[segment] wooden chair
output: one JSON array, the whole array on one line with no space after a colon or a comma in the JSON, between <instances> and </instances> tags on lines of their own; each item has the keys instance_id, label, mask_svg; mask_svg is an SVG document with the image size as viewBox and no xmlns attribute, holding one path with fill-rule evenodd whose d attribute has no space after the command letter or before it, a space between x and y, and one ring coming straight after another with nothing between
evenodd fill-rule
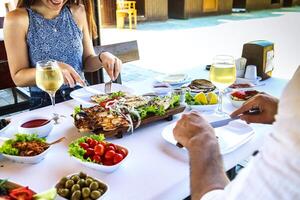
<instances>
[{"instance_id":1,"label":"wooden chair","mask_svg":"<svg viewBox=\"0 0 300 200\"><path fill-rule=\"evenodd\" d=\"M125 18L128 14L129 25L129 29L132 29L132 20L134 20L134 24L136 29L137 23L137 16L136 3L135 1L131 1L117 0L117 7L116 14L117 28L124 28L125 20Z\"/></svg>"},{"instance_id":2,"label":"wooden chair","mask_svg":"<svg viewBox=\"0 0 300 200\"><path fill-rule=\"evenodd\" d=\"M123 64L129 62L137 60L139 60L139 54L137 41L135 40L136 41L132 41L102 46L96 46L94 47L96 55L102 51L106 51L111 53L120 58L123 63ZM87 72L85 73L85 77L90 84L92 85L102 83L104 83L104 73L102 68L96 72ZM120 84L122 83L121 78L121 74L115 82Z\"/></svg>"}]
</instances>

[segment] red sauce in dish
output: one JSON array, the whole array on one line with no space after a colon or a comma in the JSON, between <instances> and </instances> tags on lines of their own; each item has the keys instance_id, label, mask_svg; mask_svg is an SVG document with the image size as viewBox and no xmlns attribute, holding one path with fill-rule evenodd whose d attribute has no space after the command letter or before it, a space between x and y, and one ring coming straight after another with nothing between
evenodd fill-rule
<instances>
[{"instance_id":1,"label":"red sauce in dish","mask_svg":"<svg viewBox=\"0 0 300 200\"><path fill-rule=\"evenodd\" d=\"M34 120L33 120L26 122L21 125L21 127L26 128L34 128L42 126L48 124L50 121L46 119L36 119Z\"/></svg>"}]
</instances>

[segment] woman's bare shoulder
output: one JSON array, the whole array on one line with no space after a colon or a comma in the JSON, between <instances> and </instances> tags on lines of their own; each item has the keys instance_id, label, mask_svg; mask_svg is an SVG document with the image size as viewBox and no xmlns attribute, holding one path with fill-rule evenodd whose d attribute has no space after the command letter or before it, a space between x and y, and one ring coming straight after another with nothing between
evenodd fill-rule
<instances>
[{"instance_id":1,"label":"woman's bare shoulder","mask_svg":"<svg viewBox=\"0 0 300 200\"><path fill-rule=\"evenodd\" d=\"M12 11L8 12L5 18L5 26L20 26L24 27L28 26L29 21L28 17L28 13L26 9L24 8L18 8Z\"/></svg>"},{"instance_id":2,"label":"woman's bare shoulder","mask_svg":"<svg viewBox=\"0 0 300 200\"><path fill-rule=\"evenodd\" d=\"M84 5L80 4L79 5L73 4L72 4L69 6L72 13L74 19L77 24L80 28L81 29L83 29L84 24L86 20L85 21L86 17L86 14Z\"/></svg>"}]
</instances>

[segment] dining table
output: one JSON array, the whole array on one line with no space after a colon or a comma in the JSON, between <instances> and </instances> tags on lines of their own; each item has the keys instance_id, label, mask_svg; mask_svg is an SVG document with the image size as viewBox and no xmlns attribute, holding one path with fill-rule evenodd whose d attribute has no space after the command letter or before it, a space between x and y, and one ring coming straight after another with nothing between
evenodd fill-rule
<instances>
[{"instance_id":1,"label":"dining table","mask_svg":"<svg viewBox=\"0 0 300 200\"><path fill-rule=\"evenodd\" d=\"M161 120L144 126L137 129L132 133L125 134L122 138L107 138L108 141L128 148L129 153L128 157L120 167L115 171L111 173L104 173L93 169L87 168L75 161L68 153L68 145L73 141L82 136L78 131L71 116L75 106L81 104L74 100L56 104L56 111L66 116L60 124L54 126L52 131L46 139L50 142L62 137L67 137L63 142L54 145L47 155L46 158L37 164L25 164L17 163L4 159L0 160L0 178L4 178L22 185L27 186L37 192L45 191L53 187L62 177L79 172L84 172L91 176L101 180L110 187L105 199L116 200L136 200L141 199L146 200L154 199L173 200L184 199L190 195L190 186L189 159L187 150L179 148L171 144L164 140L161 134L164 128L180 119L181 114L175 115L172 121ZM229 170L244 160L249 158L252 154L262 146L267 135L272 132L272 125L250 124L256 134L247 142L229 153L222 155L225 171ZM53 109L49 106L39 109L25 112L11 116L12 126L6 131L5 136L10 137L17 132L18 121L26 117L35 115L40 116L48 116L52 114ZM273 77L260 82L257 90L266 92L279 98L288 80ZM150 77L142 81L130 81L122 84L134 90L136 94L144 94L152 91L152 84L156 77ZM200 67L195 69L185 71L191 80L197 78L208 78L208 73L204 68ZM225 111L229 113L235 109L225 96L224 107ZM190 112L187 108L185 112Z\"/></svg>"}]
</instances>

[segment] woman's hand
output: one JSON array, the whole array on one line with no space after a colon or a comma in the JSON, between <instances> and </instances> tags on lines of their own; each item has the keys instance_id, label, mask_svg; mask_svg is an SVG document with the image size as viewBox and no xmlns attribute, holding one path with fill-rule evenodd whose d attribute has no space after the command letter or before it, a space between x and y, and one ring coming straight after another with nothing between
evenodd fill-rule
<instances>
[{"instance_id":1,"label":"woman's hand","mask_svg":"<svg viewBox=\"0 0 300 200\"><path fill-rule=\"evenodd\" d=\"M72 88L75 87L76 84L83 86L85 85L85 83L80 76L74 69L73 67L65 63L59 62L58 63L58 64L62 72L64 79L64 83L68 85Z\"/></svg>"},{"instance_id":2,"label":"woman's hand","mask_svg":"<svg viewBox=\"0 0 300 200\"><path fill-rule=\"evenodd\" d=\"M118 77L121 70L122 65L122 61L115 56L108 52L102 52L99 56L100 59L102 63L103 67L111 79L111 80L115 81Z\"/></svg>"},{"instance_id":3,"label":"woman's hand","mask_svg":"<svg viewBox=\"0 0 300 200\"><path fill-rule=\"evenodd\" d=\"M248 123L257 123L272 124L275 120L275 115L277 114L278 106L278 99L267 94L263 93L264 94L259 94L255 96L246 102L245 102L243 106L235 111L231 114L231 117L235 117L240 115L240 118ZM243 114L246 112L252 109L259 109L261 113L257 114Z\"/></svg>"}]
</instances>

